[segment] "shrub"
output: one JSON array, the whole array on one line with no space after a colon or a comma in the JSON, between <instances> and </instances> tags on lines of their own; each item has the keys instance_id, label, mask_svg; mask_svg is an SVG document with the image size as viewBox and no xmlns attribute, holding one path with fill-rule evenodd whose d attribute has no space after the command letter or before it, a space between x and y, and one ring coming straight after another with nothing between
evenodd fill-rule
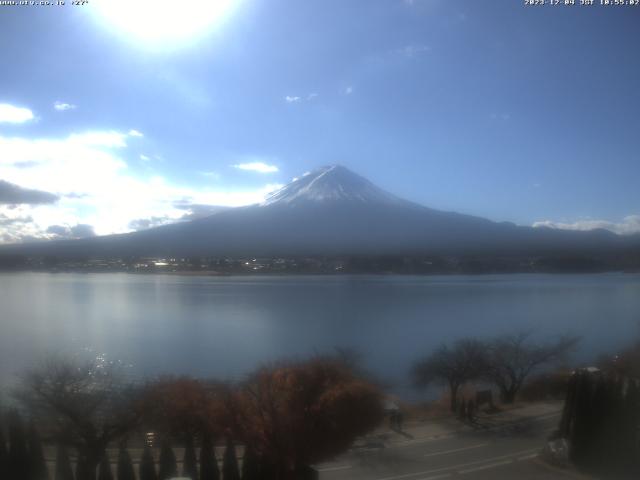
<instances>
[{"instance_id":1,"label":"shrub","mask_svg":"<svg viewBox=\"0 0 640 480\"><path fill-rule=\"evenodd\" d=\"M98 472L98 480L114 480L108 455L105 453L99 465Z\"/></svg>"},{"instance_id":2,"label":"shrub","mask_svg":"<svg viewBox=\"0 0 640 480\"><path fill-rule=\"evenodd\" d=\"M200 480L219 480L220 477L217 459L216 458L215 450L213 447L213 443L210 435L205 435L203 438L200 454Z\"/></svg>"},{"instance_id":3,"label":"shrub","mask_svg":"<svg viewBox=\"0 0 640 480\"><path fill-rule=\"evenodd\" d=\"M303 363L291 362L260 369L250 378L237 395L240 414L240 432L244 440L266 464L272 465L279 470L278 477L287 478L297 468L322 462L346 451L356 438L366 433L381 423L384 417L381 395L375 388L358 378L343 364L327 358L317 358Z\"/></svg>"},{"instance_id":4,"label":"shrub","mask_svg":"<svg viewBox=\"0 0 640 480\"><path fill-rule=\"evenodd\" d=\"M131 457L125 447L121 446L119 450L117 468L117 476L118 480L136 480L135 473Z\"/></svg>"},{"instance_id":5,"label":"shrub","mask_svg":"<svg viewBox=\"0 0 640 480\"><path fill-rule=\"evenodd\" d=\"M153 457L152 452L148 445L145 445L140 462L139 469L139 480L156 480L157 478L155 466L155 462Z\"/></svg>"},{"instance_id":6,"label":"shrub","mask_svg":"<svg viewBox=\"0 0 640 480\"><path fill-rule=\"evenodd\" d=\"M240 475L238 467L236 450L234 444L228 439L226 446L223 459L223 480L240 480Z\"/></svg>"},{"instance_id":7,"label":"shrub","mask_svg":"<svg viewBox=\"0 0 640 480\"><path fill-rule=\"evenodd\" d=\"M177 464L175 455L171 447L166 440L162 445L160 453L159 464L159 480L166 480L172 477L177 476Z\"/></svg>"},{"instance_id":8,"label":"shrub","mask_svg":"<svg viewBox=\"0 0 640 480\"><path fill-rule=\"evenodd\" d=\"M62 445L58 445L56 455L55 480L74 480L73 472L67 449Z\"/></svg>"}]
</instances>

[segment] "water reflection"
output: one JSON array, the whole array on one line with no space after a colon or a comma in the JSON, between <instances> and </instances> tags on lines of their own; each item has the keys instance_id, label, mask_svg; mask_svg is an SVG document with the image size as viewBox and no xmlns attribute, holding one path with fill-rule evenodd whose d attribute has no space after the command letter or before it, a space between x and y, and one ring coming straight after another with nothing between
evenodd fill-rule
<instances>
[{"instance_id":1,"label":"water reflection","mask_svg":"<svg viewBox=\"0 0 640 480\"><path fill-rule=\"evenodd\" d=\"M352 346L363 353L368 368L395 384L396 391L407 392L407 370L413 361L439 344L460 336L487 336L532 326L542 335L551 336L567 332L583 334L579 355L587 359L614 348L636 334L640 305L640 276L619 274L587 275L530 275L421 277L397 276L192 277L115 274L53 274L27 273L0 275L0 301L2 309L0 328L0 375L4 382L45 352L77 352L85 347L132 364L139 375L168 372L238 378L260 363L285 356L325 352L336 346Z\"/></svg>"}]
</instances>

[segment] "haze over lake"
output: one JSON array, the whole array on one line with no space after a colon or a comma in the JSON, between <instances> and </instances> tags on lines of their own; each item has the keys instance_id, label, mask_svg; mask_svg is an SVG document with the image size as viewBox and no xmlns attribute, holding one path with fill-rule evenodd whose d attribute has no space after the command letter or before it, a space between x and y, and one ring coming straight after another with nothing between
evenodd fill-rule
<instances>
[{"instance_id":1,"label":"haze over lake","mask_svg":"<svg viewBox=\"0 0 640 480\"><path fill-rule=\"evenodd\" d=\"M102 354L130 365L131 374L182 373L238 379L262 362L289 356L303 356L330 351L335 347L353 347L363 353L366 367L394 384L393 390L404 395L410 394L407 373L412 361L444 342L466 335L483 337L532 327L541 338L570 332L584 336L575 358L588 363L601 353L608 352L637 338L640 306L640 274L554 275L413 276L255 276L209 277L166 275L21 273L0 275L0 381L6 382L46 352L93 356Z\"/></svg>"}]
</instances>

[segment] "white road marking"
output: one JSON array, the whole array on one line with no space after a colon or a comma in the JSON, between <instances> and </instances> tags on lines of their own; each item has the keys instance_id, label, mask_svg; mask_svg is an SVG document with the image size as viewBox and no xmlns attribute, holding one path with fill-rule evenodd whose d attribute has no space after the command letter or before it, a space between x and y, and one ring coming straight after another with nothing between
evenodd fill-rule
<instances>
[{"instance_id":1,"label":"white road marking","mask_svg":"<svg viewBox=\"0 0 640 480\"><path fill-rule=\"evenodd\" d=\"M426 443L448 439L458 437L462 432L456 432L454 433L441 434L433 436L418 438L411 440L402 441L391 443L386 448L402 448L407 446L411 446L422 443Z\"/></svg>"},{"instance_id":2,"label":"white road marking","mask_svg":"<svg viewBox=\"0 0 640 480\"><path fill-rule=\"evenodd\" d=\"M522 461L532 459L538 457L539 455L538 453L534 453L534 454L523 456L518 458L518 461Z\"/></svg>"},{"instance_id":3,"label":"white road marking","mask_svg":"<svg viewBox=\"0 0 640 480\"><path fill-rule=\"evenodd\" d=\"M343 465L341 466L340 466L320 468L316 469L320 472L327 472L343 470L349 469L353 468L352 465Z\"/></svg>"},{"instance_id":4,"label":"white road marking","mask_svg":"<svg viewBox=\"0 0 640 480\"><path fill-rule=\"evenodd\" d=\"M508 464L513 463L513 460L503 460L505 461L497 462L493 463L476 467L469 469L461 470L457 473L462 474L466 474L496 467Z\"/></svg>"},{"instance_id":5,"label":"white road marking","mask_svg":"<svg viewBox=\"0 0 640 480\"><path fill-rule=\"evenodd\" d=\"M474 465L482 464L488 462L499 461L505 459L509 459L509 464L515 458L521 456L530 454L539 450L539 448L529 449L504 455L483 459L481 460L443 467L436 469L419 472L410 473L376 479L379 480L397 480L405 478L414 477L452 470L456 471L462 468ZM427 480L428 477L419 480Z\"/></svg>"},{"instance_id":6,"label":"white road marking","mask_svg":"<svg viewBox=\"0 0 640 480\"><path fill-rule=\"evenodd\" d=\"M405 478L418 476L437 472L443 470L447 470L445 469L435 469L437 470L433 470L418 472L411 473L388 477L381 478L376 480L395 480Z\"/></svg>"},{"instance_id":7,"label":"white road marking","mask_svg":"<svg viewBox=\"0 0 640 480\"><path fill-rule=\"evenodd\" d=\"M473 449L480 448L488 445L488 443L482 443L484 444L480 444L461 448L449 450L430 453L424 455L424 457L430 457L449 454L463 451Z\"/></svg>"}]
</instances>

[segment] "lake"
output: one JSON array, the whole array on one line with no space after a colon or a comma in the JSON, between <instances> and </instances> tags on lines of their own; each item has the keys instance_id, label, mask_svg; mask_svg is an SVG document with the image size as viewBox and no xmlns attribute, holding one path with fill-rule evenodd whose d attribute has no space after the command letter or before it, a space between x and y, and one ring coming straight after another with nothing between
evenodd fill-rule
<instances>
[{"instance_id":1,"label":"lake","mask_svg":"<svg viewBox=\"0 0 640 480\"><path fill-rule=\"evenodd\" d=\"M0 380L5 384L46 353L62 353L86 356L106 355L108 359L123 361L134 376L168 372L238 379L261 363L289 356L303 356L331 351L335 347L353 347L362 353L367 368L393 384L393 390L405 396L411 395L408 372L413 361L443 343L462 336L488 336L532 327L540 338L550 338L566 332L583 335L576 360L589 363L600 353L609 352L639 337L640 305L640 274L549 275L411 276L260 276L205 277L169 275L12 273L0 275Z\"/></svg>"}]
</instances>

